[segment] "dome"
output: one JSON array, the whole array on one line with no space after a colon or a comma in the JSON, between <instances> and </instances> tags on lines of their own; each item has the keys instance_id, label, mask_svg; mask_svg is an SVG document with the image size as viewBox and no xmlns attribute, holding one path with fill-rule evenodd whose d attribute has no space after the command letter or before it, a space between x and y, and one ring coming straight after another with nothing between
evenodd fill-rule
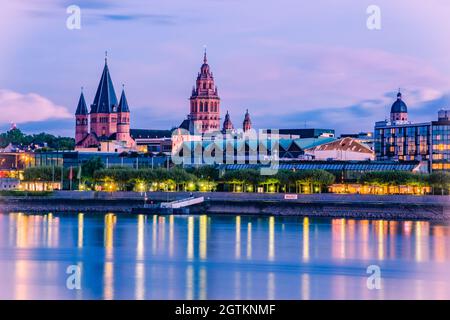
<instances>
[{"instance_id":1,"label":"dome","mask_svg":"<svg viewBox=\"0 0 450 320\"><path fill-rule=\"evenodd\" d=\"M393 104L391 108L391 113L407 113L407 105L403 102L401 93L399 92L397 95L397 99Z\"/></svg>"}]
</instances>

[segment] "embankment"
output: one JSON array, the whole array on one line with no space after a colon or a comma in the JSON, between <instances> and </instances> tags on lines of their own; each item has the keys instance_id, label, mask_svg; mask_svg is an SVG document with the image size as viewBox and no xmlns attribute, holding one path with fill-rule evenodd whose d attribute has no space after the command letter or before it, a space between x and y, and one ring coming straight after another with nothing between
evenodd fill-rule
<instances>
[{"instance_id":1,"label":"embankment","mask_svg":"<svg viewBox=\"0 0 450 320\"><path fill-rule=\"evenodd\" d=\"M296 199L285 200L283 194L235 193L216 192L218 193L194 193L195 196L203 196L207 200L202 204L191 208L192 213L228 214L277 215L288 215L356 218L367 219L389 219L450 220L450 197L444 196L366 195L317 194L303 195L298 195ZM0 197L0 210L4 212L18 211L25 212L101 212L130 213L132 208L144 208L144 194L133 192L116 192L112 193L96 192L58 191L43 197ZM190 193L182 192L152 192L147 194L147 203L153 203L170 201L188 197Z\"/></svg>"}]
</instances>

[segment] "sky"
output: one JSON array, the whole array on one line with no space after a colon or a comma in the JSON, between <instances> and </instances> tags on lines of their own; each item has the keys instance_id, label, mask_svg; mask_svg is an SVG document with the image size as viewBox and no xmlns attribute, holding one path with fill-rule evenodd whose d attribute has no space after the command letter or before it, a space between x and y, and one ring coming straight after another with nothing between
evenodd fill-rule
<instances>
[{"instance_id":1,"label":"sky","mask_svg":"<svg viewBox=\"0 0 450 320\"><path fill-rule=\"evenodd\" d=\"M245 112L248 108L255 128L294 128L315 127L336 129L337 133L353 133L373 130L374 122L386 119L399 87L409 108L409 119L415 122L435 120L439 109L448 108L450 99L450 2L446 0L322 0L310 1L288 0L129 0L125 1L111 0L28 0L14 1L0 0L0 130L4 131L14 123L26 133L46 132L74 137L74 114L82 86L88 105L92 103L104 64L104 54L108 51L108 64L117 95L124 84L131 111L131 128L169 129L180 124L189 111L188 99L201 64L204 47L219 90L222 118L228 109L235 127L241 127ZM78 5L81 11L81 29L67 29L66 21L70 15L66 10L71 5ZM366 11L371 4L380 7L381 30L369 30L366 23L370 15Z\"/></svg>"}]
</instances>

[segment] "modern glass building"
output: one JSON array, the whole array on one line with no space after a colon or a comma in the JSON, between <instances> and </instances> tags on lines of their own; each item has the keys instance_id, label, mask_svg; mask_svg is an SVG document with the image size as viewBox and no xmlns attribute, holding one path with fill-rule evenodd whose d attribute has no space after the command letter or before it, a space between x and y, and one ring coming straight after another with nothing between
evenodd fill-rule
<instances>
[{"instance_id":1,"label":"modern glass building","mask_svg":"<svg viewBox=\"0 0 450 320\"><path fill-rule=\"evenodd\" d=\"M431 131L432 151L431 166L432 170L443 170L450 171L450 110L441 110L438 115L438 121L433 121L431 124Z\"/></svg>"},{"instance_id":2,"label":"modern glass building","mask_svg":"<svg viewBox=\"0 0 450 320\"><path fill-rule=\"evenodd\" d=\"M149 168L162 167L166 166L167 156L156 156L152 157L141 153L127 154L127 155L118 153L108 152L90 152L68 151L51 151L49 152L40 152L32 154L33 158L30 162L29 166L63 166L66 168L73 167L75 168L93 158L100 158L106 167L120 166L134 168Z\"/></svg>"},{"instance_id":3,"label":"modern glass building","mask_svg":"<svg viewBox=\"0 0 450 320\"><path fill-rule=\"evenodd\" d=\"M428 166L428 171L450 170L450 126L449 115L450 111L446 110L441 110L438 116L438 120L427 123L412 123L407 120L407 114L406 104L402 102L402 114L406 115L399 120L392 113L398 112L399 98L401 101L401 94L392 107L391 111L391 120L378 122L375 124L374 137L374 147L376 155L376 159L380 161L415 161L426 162Z\"/></svg>"}]
</instances>

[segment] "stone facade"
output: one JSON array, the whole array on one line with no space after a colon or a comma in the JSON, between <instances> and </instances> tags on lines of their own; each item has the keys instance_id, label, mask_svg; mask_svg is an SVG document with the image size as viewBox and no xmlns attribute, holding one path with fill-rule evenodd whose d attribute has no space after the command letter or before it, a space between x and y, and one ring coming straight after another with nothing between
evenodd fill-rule
<instances>
[{"instance_id":1,"label":"stone facade","mask_svg":"<svg viewBox=\"0 0 450 320\"><path fill-rule=\"evenodd\" d=\"M130 135L130 112L124 89L122 91L120 101L118 102L110 75L106 58L103 71L93 103L89 112L86 106L85 99L82 91L75 115L76 119L75 140L76 138L76 149L103 149L103 145L108 145L108 150L112 144L115 150L134 149L136 144Z\"/></svg>"}]
</instances>

